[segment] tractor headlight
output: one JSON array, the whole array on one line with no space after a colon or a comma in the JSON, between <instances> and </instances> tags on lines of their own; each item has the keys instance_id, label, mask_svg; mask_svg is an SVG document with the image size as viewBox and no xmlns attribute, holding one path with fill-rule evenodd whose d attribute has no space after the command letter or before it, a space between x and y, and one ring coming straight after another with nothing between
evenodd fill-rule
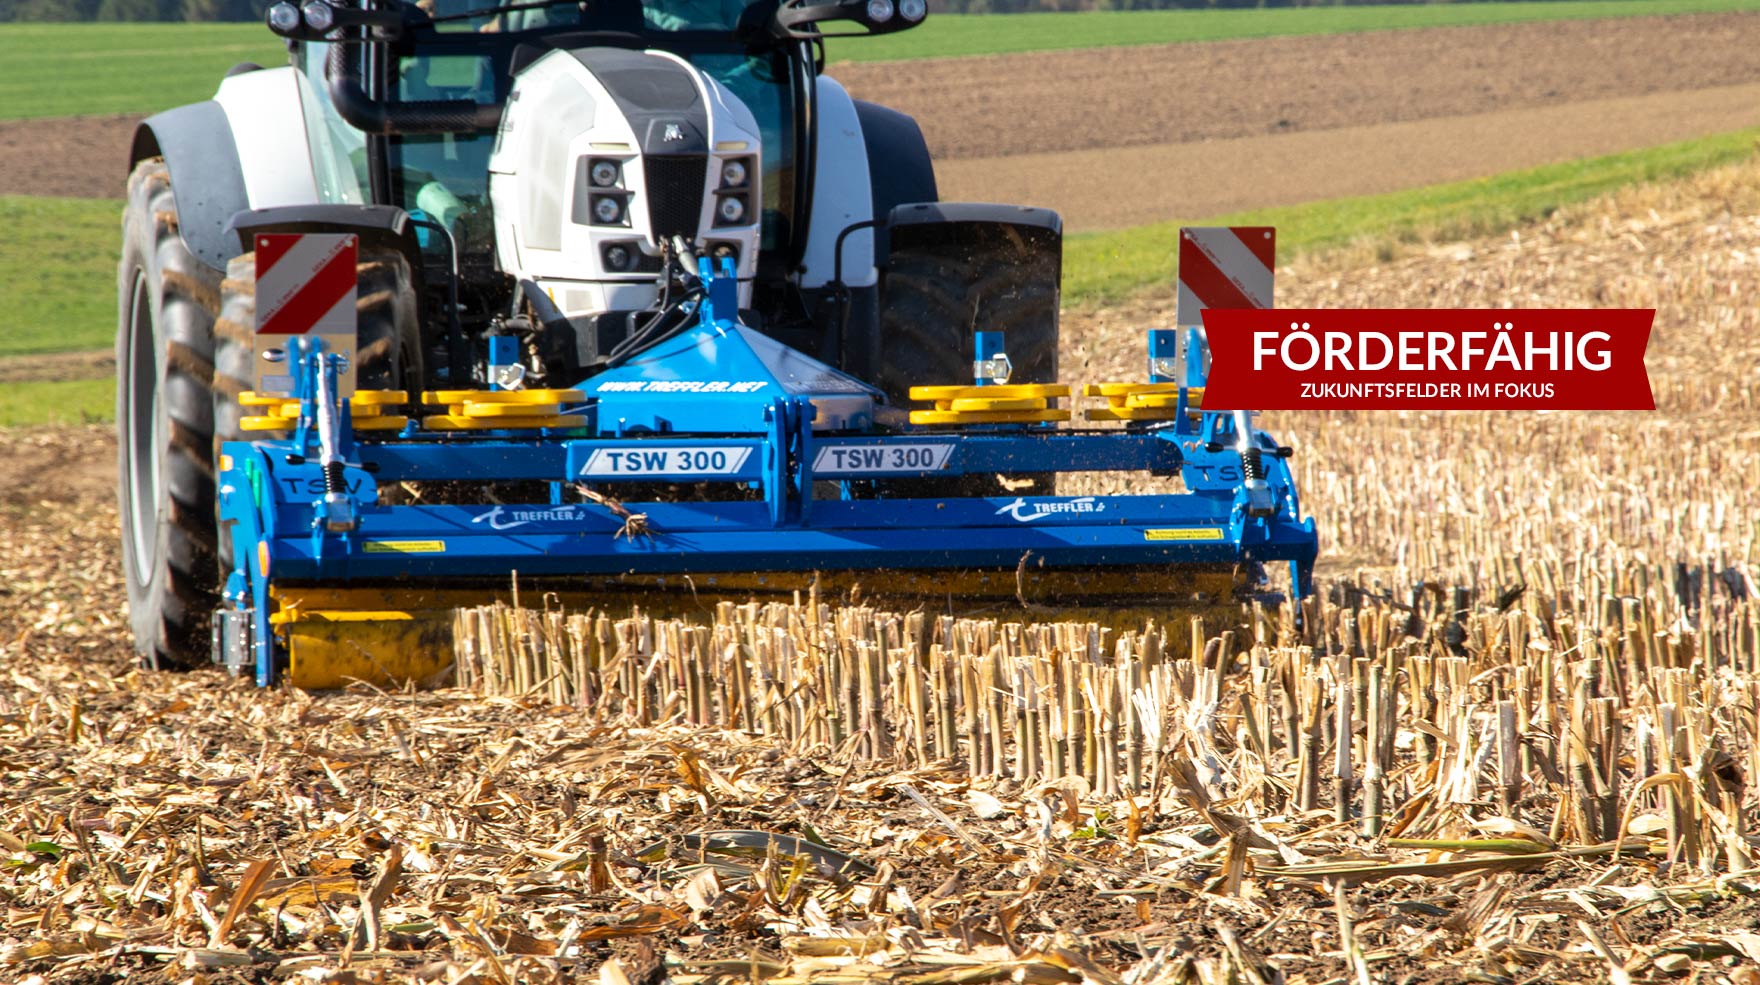
<instances>
[{"instance_id":1,"label":"tractor headlight","mask_svg":"<svg viewBox=\"0 0 1760 985\"><path fill-rule=\"evenodd\" d=\"M731 195L719 197L716 208L716 219L718 225L736 225L741 223L745 220L747 211L745 200L742 196Z\"/></svg>"},{"instance_id":2,"label":"tractor headlight","mask_svg":"<svg viewBox=\"0 0 1760 985\"><path fill-rule=\"evenodd\" d=\"M729 160L723 163L721 170L721 181L723 187L734 188L743 187L748 179L748 170L744 162L740 160Z\"/></svg>"},{"instance_id":3,"label":"tractor headlight","mask_svg":"<svg viewBox=\"0 0 1760 985\"><path fill-rule=\"evenodd\" d=\"M604 266L609 272L622 273L630 271L635 263L635 253L629 244L621 243L610 243L605 246L603 254Z\"/></svg>"},{"instance_id":4,"label":"tractor headlight","mask_svg":"<svg viewBox=\"0 0 1760 985\"><path fill-rule=\"evenodd\" d=\"M279 2L270 7L267 12L267 23L271 30L278 34L287 34L298 30L301 22L299 9L293 4L288 2Z\"/></svg>"},{"instance_id":5,"label":"tractor headlight","mask_svg":"<svg viewBox=\"0 0 1760 985\"><path fill-rule=\"evenodd\" d=\"M869 20L876 23L884 22L891 19L895 11L893 0L868 0L866 9Z\"/></svg>"},{"instance_id":6,"label":"tractor headlight","mask_svg":"<svg viewBox=\"0 0 1760 985\"><path fill-rule=\"evenodd\" d=\"M900 15L907 21L915 23L922 20L926 15L927 11L926 0L898 0L898 7Z\"/></svg>"},{"instance_id":7,"label":"tractor headlight","mask_svg":"<svg viewBox=\"0 0 1760 985\"><path fill-rule=\"evenodd\" d=\"M589 172L591 184L597 187L611 187L616 185L620 175L620 169L616 161L604 159L598 159L591 162Z\"/></svg>"},{"instance_id":8,"label":"tractor headlight","mask_svg":"<svg viewBox=\"0 0 1760 985\"><path fill-rule=\"evenodd\" d=\"M329 31L335 24L335 11L330 5L322 0L313 0L304 5L302 11L305 22L309 28L321 34Z\"/></svg>"},{"instance_id":9,"label":"tractor headlight","mask_svg":"<svg viewBox=\"0 0 1760 985\"><path fill-rule=\"evenodd\" d=\"M624 217L624 209L622 201L617 197L612 195L594 196L591 206L593 216L596 222L606 225L615 225L621 223Z\"/></svg>"}]
</instances>

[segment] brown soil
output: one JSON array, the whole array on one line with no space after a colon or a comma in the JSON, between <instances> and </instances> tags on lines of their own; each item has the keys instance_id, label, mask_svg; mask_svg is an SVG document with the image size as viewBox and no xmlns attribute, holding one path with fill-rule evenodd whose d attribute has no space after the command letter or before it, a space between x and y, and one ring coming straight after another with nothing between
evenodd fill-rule
<instances>
[{"instance_id":1,"label":"brown soil","mask_svg":"<svg viewBox=\"0 0 1760 985\"><path fill-rule=\"evenodd\" d=\"M102 116L0 121L0 194L98 198L121 198L127 175L127 155L139 116Z\"/></svg>"},{"instance_id":2,"label":"brown soil","mask_svg":"<svg viewBox=\"0 0 1760 985\"><path fill-rule=\"evenodd\" d=\"M917 117L937 158L948 159L1157 144L1314 130L1469 114L1760 81L1760 13L1550 22L1037 53L886 64L839 64L830 71L856 95Z\"/></svg>"},{"instance_id":3,"label":"brown soil","mask_svg":"<svg viewBox=\"0 0 1760 985\"><path fill-rule=\"evenodd\" d=\"M1640 148L1760 125L1760 84L1652 94L1270 136L1262 135L1180 143L939 161L936 172L942 197L955 201L991 201L1004 188L1010 201L1053 208L1061 214L1068 230L1083 231L1222 215L1238 211L1350 196L1370 195Z\"/></svg>"}]
</instances>

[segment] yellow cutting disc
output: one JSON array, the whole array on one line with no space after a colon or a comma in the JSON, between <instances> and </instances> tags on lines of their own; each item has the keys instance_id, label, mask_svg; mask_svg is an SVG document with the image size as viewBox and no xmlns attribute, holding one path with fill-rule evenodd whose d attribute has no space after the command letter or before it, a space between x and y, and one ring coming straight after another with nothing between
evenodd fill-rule
<instances>
[{"instance_id":1,"label":"yellow cutting disc","mask_svg":"<svg viewBox=\"0 0 1760 985\"><path fill-rule=\"evenodd\" d=\"M355 430L375 431L386 430L401 430L409 420L408 416L396 415L385 415L383 416L357 416L352 419L352 423Z\"/></svg>"},{"instance_id":2,"label":"yellow cutting disc","mask_svg":"<svg viewBox=\"0 0 1760 985\"><path fill-rule=\"evenodd\" d=\"M1142 408L1110 406L1101 408L1092 408L1084 411L1086 418L1092 421L1169 421L1177 418L1177 410L1172 408L1160 408L1156 407Z\"/></svg>"},{"instance_id":3,"label":"yellow cutting disc","mask_svg":"<svg viewBox=\"0 0 1760 985\"><path fill-rule=\"evenodd\" d=\"M1171 409L1177 407L1179 398L1177 394L1132 394L1126 400L1126 406L1133 408L1166 408Z\"/></svg>"},{"instance_id":4,"label":"yellow cutting disc","mask_svg":"<svg viewBox=\"0 0 1760 985\"><path fill-rule=\"evenodd\" d=\"M965 412L980 412L1026 410L1039 411L1048 408L1048 400L1041 398L958 398L958 399L938 401L936 409L942 411Z\"/></svg>"},{"instance_id":5,"label":"yellow cutting disc","mask_svg":"<svg viewBox=\"0 0 1760 985\"><path fill-rule=\"evenodd\" d=\"M922 401L940 401L971 398L982 399L1036 398L1044 399L1070 396L1070 388L1064 384L1010 384L989 386L962 385L958 386L918 386L910 388L909 395L911 399Z\"/></svg>"},{"instance_id":6,"label":"yellow cutting disc","mask_svg":"<svg viewBox=\"0 0 1760 985\"><path fill-rule=\"evenodd\" d=\"M1084 385L1083 394L1087 396L1100 396L1122 398L1135 394L1176 394L1184 387L1175 383L1102 383Z\"/></svg>"},{"instance_id":7,"label":"yellow cutting disc","mask_svg":"<svg viewBox=\"0 0 1760 985\"><path fill-rule=\"evenodd\" d=\"M561 413L561 404L528 404L467 402L450 406L449 413L454 416L482 418L553 416Z\"/></svg>"},{"instance_id":8,"label":"yellow cutting disc","mask_svg":"<svg viewBox=\"0 0 1760 985\"><path fill-rule=\"evenodd\" d=\"M406 390L358 390L349 398L352 404L358 406L375 406L401 404L409 400ZM240 393L236 400L241 406L254 407L266 407L277 406L288 402L299 403L298 398L283 394L266 394L248 390Z\"/></svg>"},{"instance_id":9,"label":"yellow cutting disc","mask_svg":"<svg viewBox=\"0 0 1760 985\"><path fill-rule=\"evenodd\" d=\"M492 430L585 427L586 417L579 415L568 415L494 418L489 419L449 415L432 415L424 417L422 423L425 428L439 431Z\"/></svg>"},{"instance_id":10,"label":"yellow cutting disc","mask_svg":"<svg viewBox=\"0 0 1760 985\"><path fill-rule=\"evenodd\" d=\"M358 407L365 406L382 406L403 404L409 401L408 392L401 390L357 390L350 398L353 405Z\"/></svg>"},{"instance_id":11,"label":"yellow cutting disc","mask_svg":"<svg viewBox=\"0 0 1760 985\"><path fill-rule=\"evenodd\" d=\"M538 405L582 402L585 398L585 392L578 390L540 389L536 390L458 390L430 391L423 394L423 403L453 405L469 403L494 403Z\"/></svg>"},{"instance_id":12,"label":"yellow cutting disc","mask_svg":"<svg viewBox=\"0 0 1760 985\"><path fill-rule=\"evenodd\" d=\"M918 410L910 412L910 422L914 424L965 424L1057 422L1070 420L1071 414L1068 410L1048 409L1044 410L1023 410L976 412L962 412L935 410Z\"/></svg>"}]
</instances>

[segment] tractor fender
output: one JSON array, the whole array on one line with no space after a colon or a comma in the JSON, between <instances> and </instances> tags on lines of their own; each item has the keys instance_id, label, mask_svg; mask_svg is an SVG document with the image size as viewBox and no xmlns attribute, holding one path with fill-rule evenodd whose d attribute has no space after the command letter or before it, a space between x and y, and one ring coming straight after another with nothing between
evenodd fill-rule
<instances>
[{"instance_id":1,"label":"tractor fender","mask_svg":"<svg viewBox=\"0 0 1760 985\"><path fill-rule=\"evenodd\" d=\"M816 119L812 192L799 285L809 289L823 287L835 274L838 237L848 226L867 223L875 218L868 152L855 102L838 82L822 74L815 79ZM847 287L867 287L876 283L872 231L864 227L848 236L842 247L844 280Z\"/></svg>"},{"instance_id":2,"label":"tractor fender","mask_svg":"<svg viewBox=\"0 0 1760 985\"><path fill-rule=\"evenodd\" d=\"M237 254L235 238L226 230L231 217L249 205L242 169L226 113L219 103L211 100L175 108L150 117L138 125L133 138L128 165L130 171L142 160L162 156L169 171L176 201L179 234L192 257L218 272L223 272L228 260Z\"/></svg>"},{"instance_id":3,"label":"tractor fender","mask_svg":"<svg viewBox=\"0 0 1760 985\"><path fill-rule=\"evenodd\" d=\"M148 118L136 128L129 158L129 170L142 160L160 155L166 162L177 203L180 235L191 254L204 264L223 273L228 260L237 254L236 239L226 228L234 214L252 208L314 203L319 200L296 70L288 67L245 72L226 76L213 100L179 107Z\"/></svg>"},{"instance_id":4,"label":"tractor fender","mask_svg":"<svg viewBox=\"0 0 1760 985\"><path fill-rule=\"evenodd\" d=\"M872 214L877 217L888 216L896 206L912 203L931 203L940 200L931 157L920 128L912 117L887 107L855 99L854 106L861 128L871 179Z\"/></svg>"},{"instance_id":5,"label":"tractor fender","mask_svg":"<svg viewBox=\"0 0 1760 985\"><path fill-rule=\"evenodd\" d=\"M321 200L313 165L313 150L308 132L299 71L289 65L226 76L221 82L214 99L226 113L248 196L248 207L256 209L314 203Z\"/></svg>"}]
</instances>

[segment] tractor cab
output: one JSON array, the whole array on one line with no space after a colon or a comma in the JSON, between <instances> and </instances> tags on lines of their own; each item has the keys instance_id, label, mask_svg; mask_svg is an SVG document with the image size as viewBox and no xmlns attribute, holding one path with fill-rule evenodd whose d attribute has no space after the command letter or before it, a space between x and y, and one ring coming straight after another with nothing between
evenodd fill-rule
<instances>
[{"instance_id":1,"label":"tractor cab","mask_svg":"<svg viewBox=\"0 0 1760 985\"><path fill-rule=\"evenodd\" d=\"M269 25L293 42L318 189L323 202L389 206L410 217L421 250L415 278L430 291L425 310L451 308L462 323L440 347L431 333L423 384L450 384L474 359L460 347L504 320L523 317L550 338L529 347L535 378L572 385L650 323L671 319L664 302L692 280L695 255L734 260L747 321L792 346L856 373L873 373L880 348L882 256L892 209L937 201L932 165L919 129L908 117L851 97L821 73L824 37L901 31L923 20L924 1L628 0L484 4L479 0L381 1L366 9L313 0L271 7ZM1056 217L1039 211L947 221L939 212L911 216L911 227L1035 246L1035 277L1055 279ZM997 232L1026 223L1026 236Z\"/></svg>"},{"instance_id":2,"label":"tractor cab","mask_svg":"<svg viewBox=\"0 0 1760 985\"><path fill-rule=\"evenodd\" d=\"M784 256L790 243L790 221L796 210L797 120L809 107L814 64L812 48L797 41L755 35L750 25L764 22L775 8L774 0L657 0L588 5L570 0L555 3L484 5L478 0L418 4L432 19L404 45L356 55L377 63L362 66L363 75L381 77L380 98L399 103L469 102L485 107L504 107L516 74L543 53L581 42L674 51L734 94L755 117L762 137L758 179L763 195L763 249ZM489 164L497 133L482 130L424 133L392 132L373 139L342 118L329 94L330 43L298 40L295 59L309 87L313 113L328 131L328 168L343 179L326 183L327 198L338 202L390 204L446 227L466 259L488 260L493 250L488 194Z\"/></svg>"}]
</instances>

